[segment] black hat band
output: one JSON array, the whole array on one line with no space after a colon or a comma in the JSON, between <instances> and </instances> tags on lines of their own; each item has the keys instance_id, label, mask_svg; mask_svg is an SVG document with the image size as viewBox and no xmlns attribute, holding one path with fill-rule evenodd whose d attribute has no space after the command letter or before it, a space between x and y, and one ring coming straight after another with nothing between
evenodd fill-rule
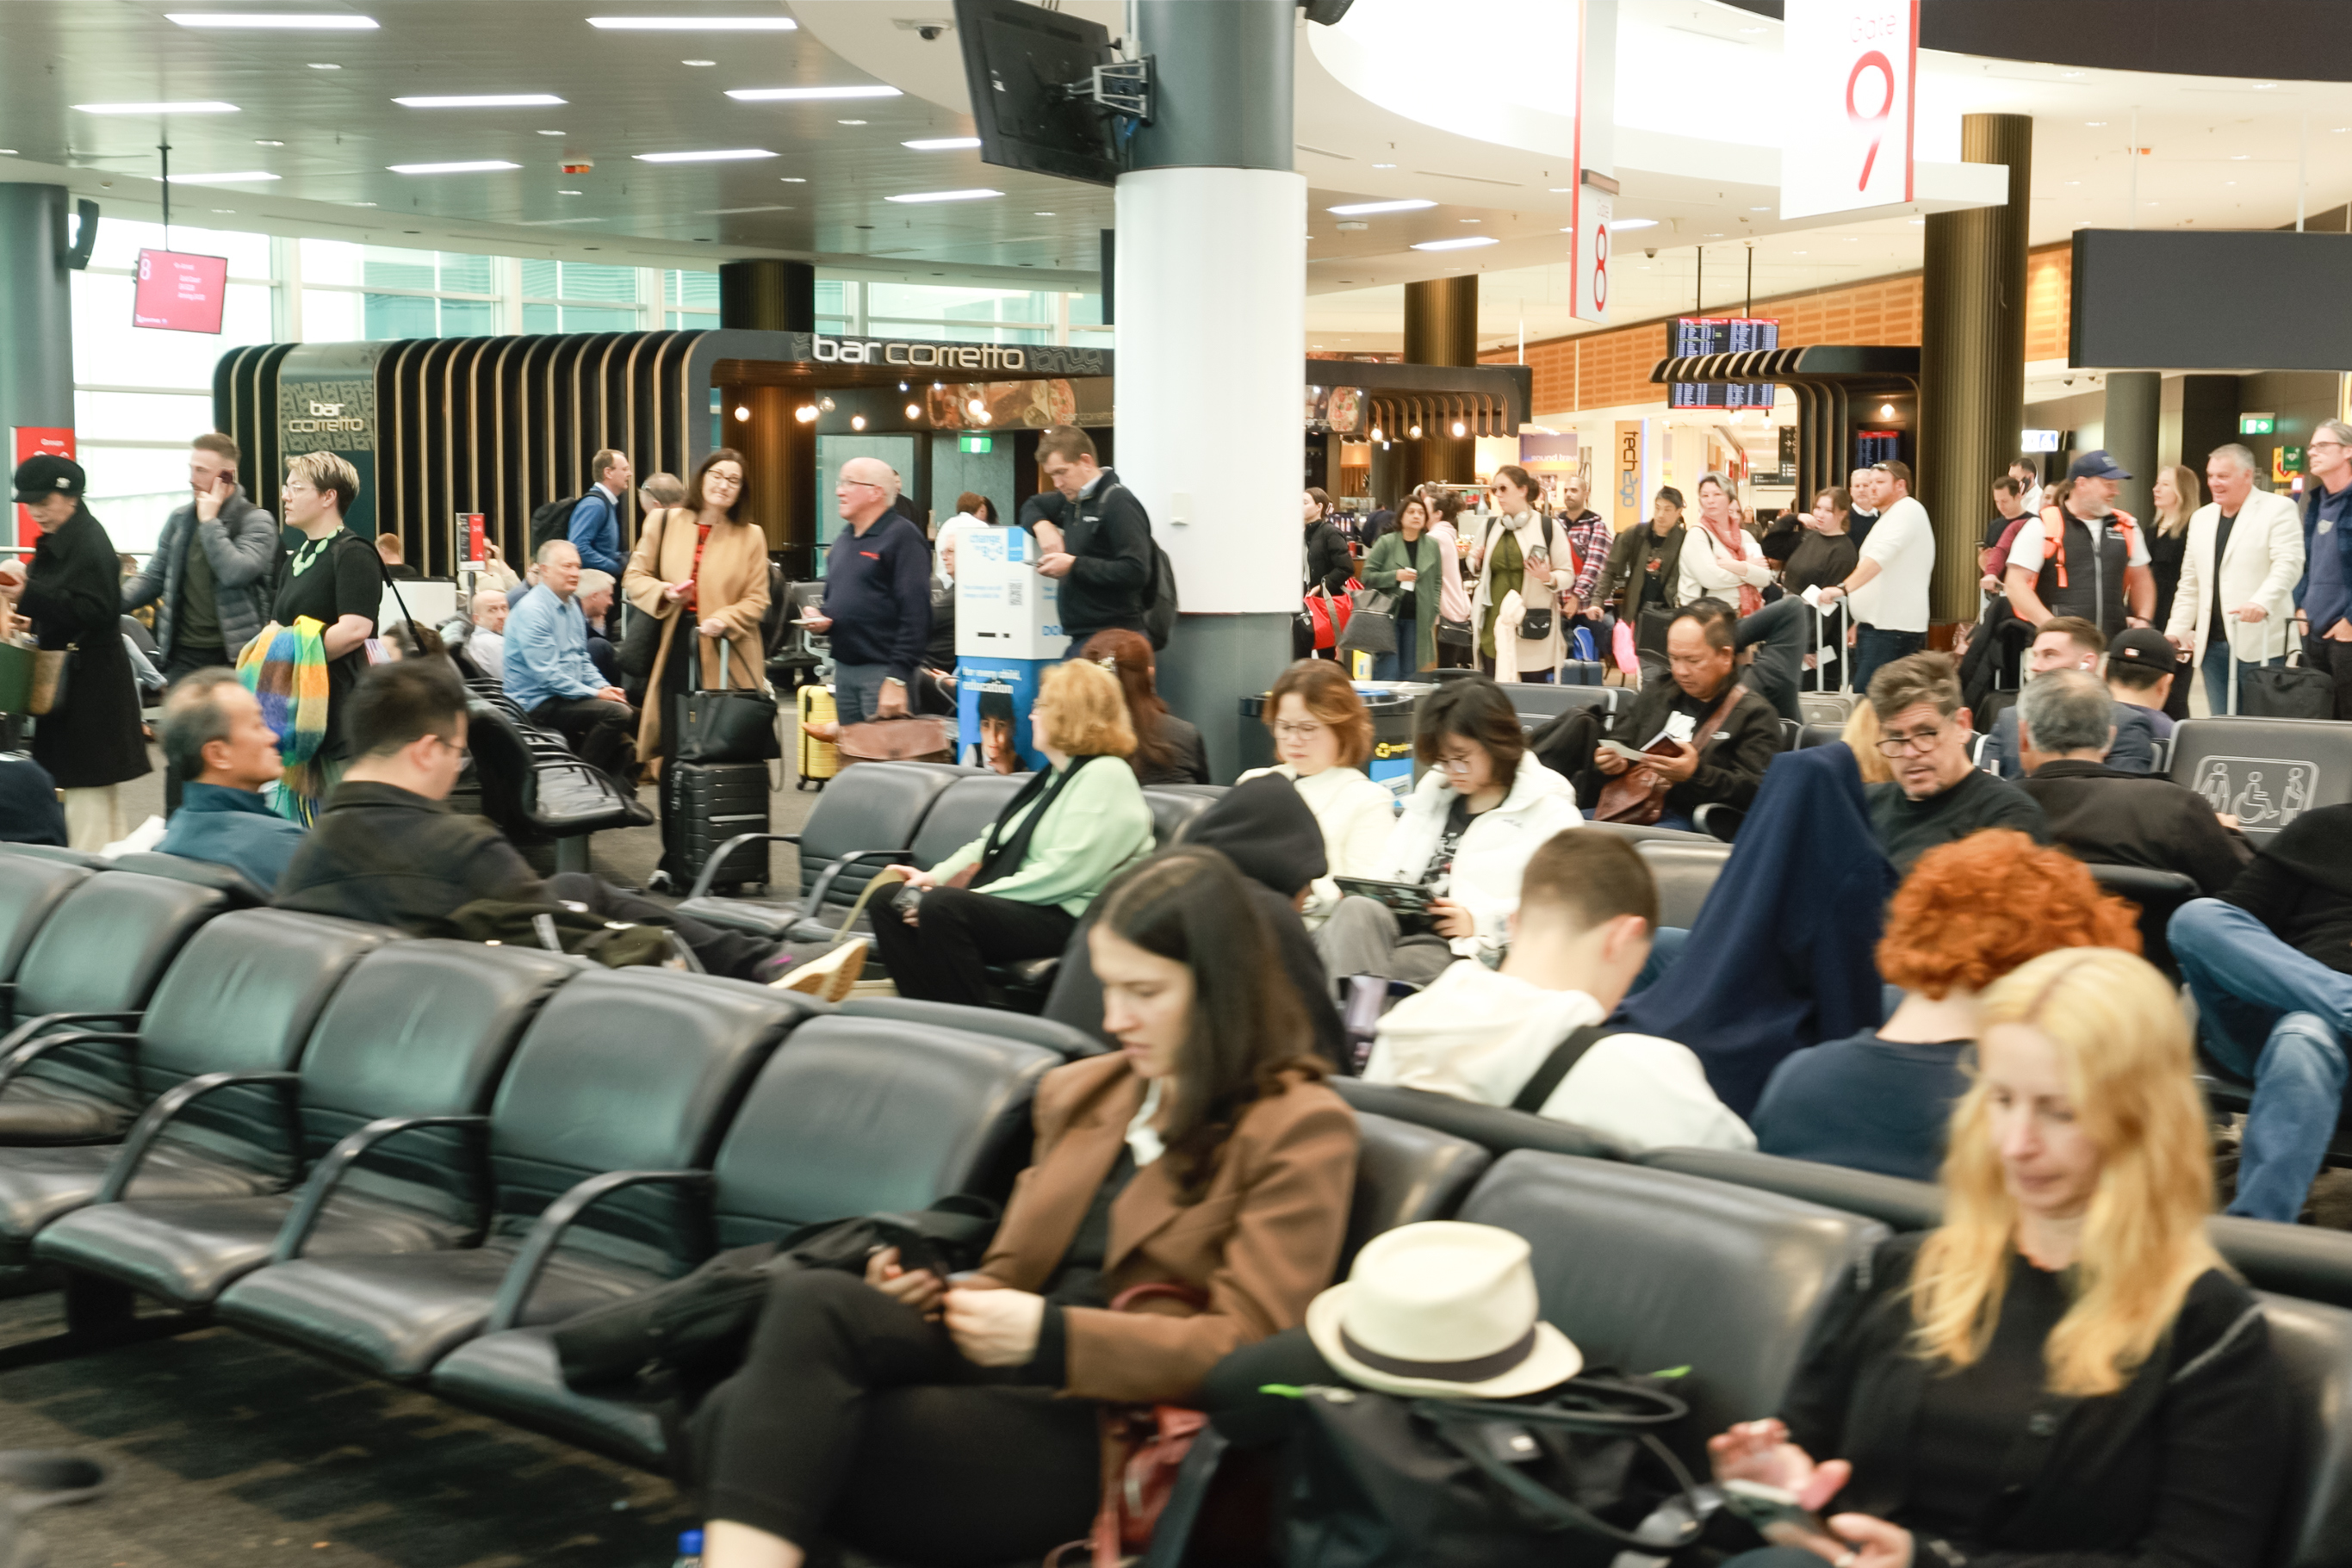
<instances>
[{"instance_id":1,"label":"black hat band","mask_svg":"<svg viewBox=\"0 0 2352 1568\"><path fill-rule=\"evenodd\" d=\"M1491 1354L1453 1361L1424 1361L1391 1356L1365 1348L1340 1326L1339 1343L1349 1356L1366 1368L1394 1376L1468 1384L1486 1381L1518 1367L1535 1350L1538 1337L1536 1328L1532 1323L1525 1334L1511 1345Z\"/></svg>"}]
</instances>

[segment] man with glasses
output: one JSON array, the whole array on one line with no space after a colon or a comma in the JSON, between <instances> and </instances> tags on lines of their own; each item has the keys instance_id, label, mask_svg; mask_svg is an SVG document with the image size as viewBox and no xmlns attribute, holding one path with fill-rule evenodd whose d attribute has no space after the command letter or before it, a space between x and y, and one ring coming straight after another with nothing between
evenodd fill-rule
<instances>
[{"instance_id":1,"label":"man with glasses","mask_svg":"<svg viewBox=\"0 0 2352 1568\"><path fill-rule=\"evenodd\" d=\"M2305 664L2328 672L2336 681L2336 718L2352 717L2352 424L2331 419L2317 427L2306 446L2311 482L2303 499L2302 528L2305 557L2303 577L2296 588L2297 621L2303 633Z\"/></svg>"},{"instance_id":2,"label":"man with glasses","mask_svg":"<svg viewBox=\"0 0 2352 1568\"><path fill-rule=\"evenodd\" d=\"M1645 767L1664 791L1657 825L1693 831L1698 808L1714 803L1743 810L1753 801L1766 768L1785 745L1780 717L1768 701L1738 681L1735 649L1738 622L1727 605L1704 597L1676 610L1666 632L1670 680L1646 682L1633 701L1597 740L1581 733L1585 726L1562 727L1565 750L1547 752L1545 760L1558 768L1554 757L1571 764L1580 807L1594 808L1610 780Z\"/></svg>"},{"instance_id":3,"label":"man with glasses","mask_svg":"<svg viewBox=\"0 0 2352 1568\"><path fill-rule=\"evenodd\" d=\"M909 713L908 691L930 635L930 545L915 524L893 509L898 492L896 475L875 457L856 457L841 465L835 494L840 517L847 526L835 536L827 552L825 593L820 613L804 622L810 630L828 636L835 665L834 686L837 720L845 726Z\"/></svg>"},{"instance_id":4,"label":"man with glasses","mask_svg":"<svg viewBox=\"0 0 2352 1568\"><path fill-rule=\"evenodd\" d=\"M2048 823L2040 807L2019 788L1973 768L1969 751L1974 735L1953 662L1945 654L1927 652L1884 665L1869 684L1868 698L1882 732L1877 747L1895 773L1893 781L1871 785L1866 791L1873 826L1884 852L1899 874L1906 874L1926 851L1986 829L2006 828L2025 831L2040 843L2049 841Z\"/></svg>"},{"instance_id":5,"label":"man with glasses","mask_svg":"<svg viewBox=\"0 0 2352 1568\"><path fill-rule=\"evenodd\" d=\"M802 974L785 975L793 956L763 937L707 926L582 873L564 873L541 881L499 830L482 817L452 813L445 803L467 761L467 693L446 660L409 660L372 667L352 688L344 724L354 759L278 883L277 906L400 928L416 936L447 936L449 915L475 900L574 904L611 920L662 925L675 931L709 973L801 988Z\"/></svg>"}]
</instances>

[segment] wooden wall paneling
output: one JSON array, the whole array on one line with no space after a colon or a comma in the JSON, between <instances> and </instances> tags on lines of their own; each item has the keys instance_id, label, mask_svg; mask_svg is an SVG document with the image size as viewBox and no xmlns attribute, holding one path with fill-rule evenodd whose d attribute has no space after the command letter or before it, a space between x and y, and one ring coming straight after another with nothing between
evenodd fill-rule
<instances>
[{"instance_id":1,"label":"wooden wall paneling","mask_svg":"<svg viewBox=\"0 0 2352 1568\"><path fill-rule=\"evenodd\" d=\"M394 525L415 486L410 472L422 444L415 400L413 362L430 340L404 340L389 347L377 361L377 393L379 436L375 480L380 492L377 508L380 528Z\"/></svg>"},{"instance_id":2,"label":"wooden wall paneling","mask_svg":"<svg viewBox=\"0 0 2352 1568\"><path fill-rule=\"evenodd\" d=\"M518 386L518 371L526 349L525 340L516 336L502 339L494 353L487 358L488 393L495 435L488 492L484 504L487 535L511 559L505 532L523 480L520 455L524 446Z\"/></svg>"},{"instance_id":3,"label":"wooden wall paneling","mask_svg":"<svg viewBox=\"0 0 2352 1568\"><path fill-rule=\"evenodd\" d=\"M548 496L551 434L549 366L556 340L543 336L530 340L516 369L516 414L523 437L520 459L522 480L513 504L513 516L507 519L505 545L511 567L520 572L530 513Z\"/></svg>"}]
</instances>

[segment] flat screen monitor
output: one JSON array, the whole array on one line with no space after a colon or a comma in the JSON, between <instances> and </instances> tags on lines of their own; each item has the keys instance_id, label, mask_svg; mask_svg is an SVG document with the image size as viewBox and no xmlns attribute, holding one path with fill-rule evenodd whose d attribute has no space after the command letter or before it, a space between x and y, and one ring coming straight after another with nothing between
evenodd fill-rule
<instances>
[{"instance_id":1,"label":"flat screen monitor","mask_svg":"<svg viewBox=\"0 0 2352 1568\"><path fill-rule=\"evenodd\" d=\"M1668 325L1668 357L1679 358L1778 348L1778 319L1693 317L1674 319ZM1777 388L1771 384L1673 383L1669 391L1670 408L1772 408Z\"/></svg>"},{"instance_id":2,"label":"flat screen monitor","mask_svg":"<svg viewBox=\"0 0 2352 1568\"><path fill-rule=\"evenodd\" d=\"M226 257L143 249L138 255L134 299L134 327L215 334L222 332L228 263Z\"/></svg>"},{"instance_id":3,"label":"flat screen monitor","mask_svg":"<svg viewBox=\"0 0 2352 1568\"><path fill-rule=\"evenodd\" d=\"M2313 305L2331 297L2352 265L2352 235L2277 230L2077 230L2073 234L2069 362L2075 367L2352 371L2352 313Z\"/></svg>"},{"instance_id":4,"label":"flat screen monitor","mask_svg":"<svg viewBox=\"0 0 2352 1568\"><path fill-rule=\"evenodd\" d=\"M1109 117L1087 101L1074 99L1061 91L1066 85L1087 80L1094 68L1115 60L1108 29L1098 24L1019 0L956 0L955 19L983 162L1104 185L1114 184L1120 162Z\"/></svg>"}]
</instances>

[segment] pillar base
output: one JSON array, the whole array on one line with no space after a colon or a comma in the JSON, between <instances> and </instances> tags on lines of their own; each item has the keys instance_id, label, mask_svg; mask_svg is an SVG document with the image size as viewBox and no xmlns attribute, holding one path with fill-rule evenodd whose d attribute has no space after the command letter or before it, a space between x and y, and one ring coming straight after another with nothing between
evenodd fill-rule
<instances>
[{"instance_id":1,"label":"pillar base","mask_svg":"<svg viewBox=\"0 0 2352 1568\"><path fill-rule=\"evenodd\" d=\"M1267 765L1271 760L1261 725L1240 716L1240 703L1244 697L1263 695L1290 662L1293 614L1271 613L1181 615L1169 644L1157 657L1159 692L1173 712L1195 725L1202 734L1213 781L1228 784L1244 768Z\"/></svg>"}]
</instances>

